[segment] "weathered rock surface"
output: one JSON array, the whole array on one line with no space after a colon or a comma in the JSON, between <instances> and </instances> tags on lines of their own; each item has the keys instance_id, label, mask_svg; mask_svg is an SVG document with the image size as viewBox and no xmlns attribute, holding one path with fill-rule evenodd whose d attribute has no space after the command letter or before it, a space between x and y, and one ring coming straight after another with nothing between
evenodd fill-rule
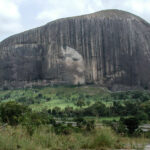
<instances>
[{"instance_id":1,"label":"weathered rock surface","mask_svg":"<svg viewBox=\"0 0 150 150\"><path fill-rule=\"evenodd\" d=\"M127 87L127 88L142 87L150 87L150 24L135 15L123 11L115 10L107 10L91 14L75 17L60 19L49 23L41 27L24 32L10 37L0 43L0 86L17 87L22 87L36 85L59 84L90 84L92 83L102 85L116 90Z\"/></svg>"}]
</instances>

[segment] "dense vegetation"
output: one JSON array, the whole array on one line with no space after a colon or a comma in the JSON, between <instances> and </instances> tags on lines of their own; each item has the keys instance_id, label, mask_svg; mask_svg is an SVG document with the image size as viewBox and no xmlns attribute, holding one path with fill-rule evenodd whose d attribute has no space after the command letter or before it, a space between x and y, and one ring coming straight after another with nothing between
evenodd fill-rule
<instances>
[{"instance_id":1,"label":"dense vegetation","mask_svg":"<svg viewBox=\"0 0 150 150\"><path fill-rule=\"evenodd\" d=\"M38 88L0 91L0 98L1 102L0 107L0 120L2 128L0 130L0 143L2 146L0 149L6 150L13 149L30 149L26 144L31 145L31 149L65 149L93 149L102 148L100 149L130 147L135 148L137 145L136 141L131 140L138 136L141 140L141 144L147 140L144 138L150 138L150 132L144 133L139 126L145 123L149 123L150 117L150 91L132 91L112 93L105 89L91 86L87 87L52 87ZM128 135L132 142L131 146L127 139ZM9 144L4 144L4 140L7 140ZM3 125L5 129L3 132ZM59 144L57 146L54 142ZM20 143L18 141L20 137ZM73 142L70 142L71 138Z\"/></svg>"}]
</instances>

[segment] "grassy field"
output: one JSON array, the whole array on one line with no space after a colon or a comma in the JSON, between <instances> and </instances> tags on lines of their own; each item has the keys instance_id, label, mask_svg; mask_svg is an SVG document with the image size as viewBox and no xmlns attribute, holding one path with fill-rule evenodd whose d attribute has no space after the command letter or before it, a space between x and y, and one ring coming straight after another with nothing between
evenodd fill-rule
<instances>
[{"instance_id":1,"label":"grassy field","mask_svg":"<svg viewBox=\"0 0 150 150\"><path fill-rule=\"evenodd\" d=\"M33 135L34 136L29 136L25 129L20 126L14 128L9 126L4 129L5 130L0 130L0 150L15 150L19 149L24 150L72 150L78 150L89 149L94 150L98 149L100 150L115 149L124 148L129 149L129 148L142 150L144 146L148 141L148 140L143 137L139 138L119 137L121 136L116 135L110 128L102 127L104 128L95 129L94 131L90 132L81 132L77 133L73 132L71 134L67 135L56 135L56 134L52 132L52 130L50 126L43 126L39 128L38 127Z\"/></svg>"},{"instance_id":2,"label":"grassy field","mask_svg":"<svg viewBox=\"0 0 150 150\"><path fill-rule=\"evenodd\" d=\"M86 107L93 104L95 101L99 101L100 100L106 104L107 105L111 105L111 102L106 102L105 99L109 93L108 89L91 86L82 86L80 87L48 87L38 88L26 89L10 90L0 91L0 101L3 102L12 101L16 101L30 105L31 108L36 111L40 111L44 109L51 109L57 106L58 107L59 107L62 109L69 106L69 107L78 108L76 104L77 100L82 99L85 101L85 106L83 107Z\"/></svg>"},{"instance_id":3,"label":"grassy field","mask_svg":"<svg viewBox=\"0 0 150 150\"><path fill-rule=\"evenodd\" d=\"M43 110L52 109L55 107L59 107L63 109L67 107L73 107L74 109L79 108L76 104L78 100L83 100L85 104L83 108L87 107L93 104L98 101L100 101L106 105L107 107L112 106L114 101L120 101L120 103L122 103L126 100L133 100L138 97L139 98L141 98L140 96L142 95L142 99L144 98L149 99L150 97L150 93L145 91L145 92L140 91L135 93L134 91L132 92L120 92L112 93L105 88L94 86L90 85L92 86L72 86L74 87L68 86L49 87L33 88L24 89L8 90L0 90L0 102L16 101L27 105L35 111L39 111Z\"/></svg>"},{"instance_id":4,"label":"grassy field","mask_svg":"<svg viewBox=\"0 0 150 150\"><path fill-rule=\"evenodd\" d=\"M120 117L85 117L85 119L90 120L95 120L96 123L102 123L104 121L115 121L113 120L119 121Z\"/></svg>"},{"instance_id":5,"label":"grassy field","mask_svg":"<svg viewBox=\"0 0 150 150\"><path fill-rule=\"evenodd\" d=\"M134 105L127 103L127 109L129 105L131 109L124 112L130 111L140 99L143 103L141 104L144 105L149 106L150 93L146 91L138 92L122 92L112 93L106 89L95 86L80 86L68 87L60 86L58 87L53 87L31 88L26 89L6 90L0 91L0 103L4 103L10 101L15 101L21 103L30 107L33 112L28 117L26 116L24 120L28 121L26 127L30 124L29 129L34 128L34 132L31 136L27 129L22 123L14 127L8 126L5 128L0 129L0 150L18 150L16 149L26 150L83 150L87 149L96 150L96 149L103 150L124 148L129 149L129 148L142 150L145 144L150 142L141 134L138 135L139 138L131 137L124 137L130 134L121 134L127 132L117 132L117 130L113 130L108 127L103 127L110 122L117 121L119 122L120 118L120 113L123 108L119 106L125 105L125 101L133 101ZM78 113L78 119L82 119L80 117L83 110L88 110L89 107L91 112L95 115L92 115L86 111L86 115L83 115L87 123L94 120L96 125L96 127L91 130L86 130L86 127L79 128L67 126L69 134L60 133L59 135L54 132L54 126L50 125L50 122L46 124L41 124L38 126L33 125L33 117L30 123L30 116L34 115L37 116L38 114L37 122L41 121L44 117L40 120L40 113L46 117L47 112L50 118L52 114L56 121L62 120L63 121L73 121L77 117L75 113ZM114 107L115 109L118 104L117 110L121 108L120 112L114 115L110 114L111 111L110 106ZM61 116L59 113L54 115L50 109L55 110L58 106L64 114ZM74 111L74 116L69 114L66 107L73 107L70 109ZM80 100L84 101L84 106L81 107L77 106L77 102ZM136 107L139 108L145 108L149 111L149 107ZM100 117L102 116L118 116L116 117ZM102 113L108 110L106 115ZM114 102L119 102L116 106ZM49 121L47 117L45 121ZM66 123L61 126L66 126ZM7 110L10 106L5 108ZM90 109L94 107L94 109Z\"/></svg>"},{"instance_id":6,"label":"grassy field","mask_svg":"<svg viewBox=\"0 0 150 150\"><path fill-rule=\"evenodd\" d=\"M71 101L62 100L56 99L55 99L53 100L52 100L48 102L44 102L39 105L40 104L34 104L30 105L30 108L32 108L32 110L37 111L45 110L52 109L55 107L59 107L59 108L63 109L67 107L79 108Z\"/></svg>"}]
</instances>

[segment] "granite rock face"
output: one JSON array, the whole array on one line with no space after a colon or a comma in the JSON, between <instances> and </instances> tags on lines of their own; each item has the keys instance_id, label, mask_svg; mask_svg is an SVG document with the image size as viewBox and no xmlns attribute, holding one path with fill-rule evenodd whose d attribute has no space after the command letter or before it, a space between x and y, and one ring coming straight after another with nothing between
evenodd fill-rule
<instances>
[{"instance_id":1,"label":"granite rock face","mask_svg":"<svg viewBox=\"0 0 150 150\"><path fill-rule=\"evenodd\" d=\"M41 27L24 32L10 37L0 43L0 87L6 86L11 87L23 87L36 85L71 84L96 84L105 86L115 90L118 90L124 88L133 88L135 87L150 88L150 24L135 15L119 10L106 10L87 15L60 19L49 23Z\"/></svg>"}]
</instances>

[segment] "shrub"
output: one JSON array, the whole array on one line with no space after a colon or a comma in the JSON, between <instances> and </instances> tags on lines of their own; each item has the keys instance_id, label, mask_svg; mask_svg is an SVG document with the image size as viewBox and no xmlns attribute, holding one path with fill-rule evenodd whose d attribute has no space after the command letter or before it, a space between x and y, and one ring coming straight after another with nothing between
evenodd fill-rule
<instances>
[{"instance_id":1,"label":"shrub","mask_svg":"<svg viewBox=\"0 0 150 150\"><path fill-rule=\"evenodd\" d=\"M127 126L128 130L129 135L130 134L133 134L138 127L140 122L139 121L137 118L133 117L128 117L130 118L126 118L123 120L123 124Z\"/></svg>"},{"instance_id":2,"label":"shrub","mask_svg":"<svg viewBox=\"0 0 150 150\"><path fill-rule=\"evenodd\" d=\"M14 126L19 124L20 123L24 120L24 117L27 112L30 112L30 109L26 106L25 106L13 101L14 102L10 101L12 102L2 103L0 106L0 113L2 121L2 122L7 123L10 125Z\"/></svg>"},{"instance_id":3,"label":"shrub","mask_svg":"<svg viewBox=\"0 0 150 150\"><path fill-rule=\"evenodd\" d=\"M148 115L144 112L141 111L136 114L136 118L140 121L141 121L145 122L148 121Z\"/></svg>"},{"instance_id":4,"label":"shrub","mask_svg":"<svg viewBox=\"0 0 150 150\"><path fill-rule=\"evenodd\" d=\"M95 121L93 120L89 120L91 121L87 121L86 126L86 130L89 131L93 130L95 127Z\"/></svg>"},{"instance_id":5,"label":"shrub","mask_svg":"<svg viewBox=\"0 0 150 150\"><path fill-rule=\"evenodd\" d=\"M54 128L53 126L53 129L56 134L60 134L67 135L71 134L72 130L71 127L69 127L63 124L57 124L57 126L56 124Z\"/></svg>"},{"instance_id":6,"label":"shrub","mask_svg":"<svg viewBox=\"0 0 150 150\"><path fill-rule=\"evenodd\" d=\"M146 132L145 131L144 135L146 138L150 138L150 131Z\"/></svg>"},{"instance_id":7,"label":"shrub","mask_svg":"<svg viewBox=\"0 0 150 150\"><path fill-rule=\"evenodd\" d=\"M24 120L22 124L26 129L29 135L32 136L35 130L36 129L40 126L42 125L51 124L55 124L55 120L49 115L45 113L40 112L42 113L34 112L29 112L31 113L27 113Z\"/></svg>"},{"instance_id":8,"label":"shrub","mask_svg":"<svg viewBox=\"0 0 150 150\"><path fill-rule=\"evenodd\" d=\"M80 108L84 106L85 104L84 100L80 99L79 99L76 104L76 105L80 107Z\"/></svg>"},{"instance_id":9,"label":"shrub","mask_svg":"<svg viewBox=\"0 0 150 150\"><path fill-rule=\"evenodd\" d=\"M128 133L128 129L126 125L121 122L119 122L116 126L115 130L116 132L121 134L122 135L126 135Z\"/></svg>"},{"instance_id":10,"label":"shrub","mask_svg":"<svg viewBox=\"0 0 150 150\"><path fill-rule=\"evenodd\" d=\"M117 138L111 129L107 128L102 128L94 137L90 145L89 144L89 148L94 148L92 149L101 148L114 148L117 140Z\"/></svg>"},{"instance_id":11,"label":"shrub","mask_svg":"<svg viewBox=\"0 0 150 150\"><path fill-rule=\"evenodd\" d=\"M77 127L81 128L85 127L87 122L86 121L84 118L80 117L76 118L73 120L77 123Z\"/></svg>"}]
</instances>

